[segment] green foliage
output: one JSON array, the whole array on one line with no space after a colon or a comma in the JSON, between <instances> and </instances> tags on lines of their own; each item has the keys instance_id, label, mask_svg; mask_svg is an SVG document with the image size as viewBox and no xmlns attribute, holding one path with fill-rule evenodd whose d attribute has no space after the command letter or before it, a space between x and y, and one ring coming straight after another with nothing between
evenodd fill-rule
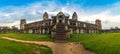
<instances>
[{"instance_id":1,"label":"green foliage","mask_svg":"<svg viewBox=\"0 0 120 54\"><path fill-rule=\"evenodd\" d=\"M120 50L119 52L120 48L120 33L102 33L100 34L72 34L71 37L73 38L68 39L68 41L75 42L77 42L83 44L83 46L87 49L91 50L97 53L98 54L120 54Z\"/></svg>"},{"instance_id":2,"label":"green foliage","mask_svg":"<svg viewBox=\"0 0 120 54\"><path fill-rule=\"evenodd\" d=\"M12 41L1 39L0 40L0 54L34 54L38 53L43 54L52 54L52 52L51 48L47 47L48 46L41 45L31 44L23 43Z\"/></svg>"},{"instance_id":3,"label":"green foliage","mask_svg":"<svg viewBox=\"0 0 120 54\"><path fill-rule=\"evenodd\" d=\"M14 26L12 26L11 30L18 30L18 28Z\"/></svg>"},{"instance_id":4,"label":"green foliage","mask_svg":"<svg viewBox=\"0 0 120 54\"><path fill-rule=\"evenodd\" d=\"M52 41L52 39L51 39L49 34L30 34L18 33L19 34L13 33L10 33L6 34L0 34L0 36L4 36L14 38L18 39L27 40L40 41Z\"/></svg>"}]
</instances>

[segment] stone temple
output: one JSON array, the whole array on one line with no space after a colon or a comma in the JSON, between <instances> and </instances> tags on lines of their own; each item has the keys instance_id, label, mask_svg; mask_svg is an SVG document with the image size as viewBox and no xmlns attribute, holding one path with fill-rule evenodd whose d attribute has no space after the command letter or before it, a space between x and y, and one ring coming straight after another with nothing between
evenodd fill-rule
<instances>
[{"instance_id":1,"label":"stone temple","mask_svg":"<svg viewBox=\"0 0 120 54\"><path fill-rule=\"evenodd\" d=\"M72 18L71 20L70 17L65 15L63 12L59 12L56 16L51 16L51 18L48 17L48 13L46 11L43 15L43 20L30 23L27 24L25 19L21 19L20 24L20 28L21 32L25 33L29 33L44 34L51 34L51 37L57 40L64 40L70 37L70 34L74 34L89 33L97 33L101 31L102 29L101 21L98 19L96 19L95 24L85 22L79 21L78 22L78 17L76 12L73 13Z\"/></svg>"}]
</instances>

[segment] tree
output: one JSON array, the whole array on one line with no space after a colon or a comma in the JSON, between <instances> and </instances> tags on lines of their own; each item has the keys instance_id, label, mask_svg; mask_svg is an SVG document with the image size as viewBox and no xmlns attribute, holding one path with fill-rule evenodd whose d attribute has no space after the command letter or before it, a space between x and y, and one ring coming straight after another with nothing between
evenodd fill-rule
<instances>
[{"instance_id":1,"label":"tree","mask_svg":"<svg viewBox=\"0 0 120 54\"><path fill-rule=\"evenodd\" d=\"M115 29L119 29L117 25L115 28Z\"/></svg>"},{"instance_id":2,"label":"tree","mask_svg":"<svg viewBox=\"0 0 120 54\"><path fill-rule=\"evenodd\" d=\"M11 29L14 30L18 30L18 28L14 26L13 25Z\"/></svg>"},{"instance_id":3,"label":"tree","mask_svg":"<svg viewBox=\"0 0 120 54\"><path fill-rule=\"evenodd\" d=\"M111 29L114 29L112 26Z\"/></svg>"}]
</instances>

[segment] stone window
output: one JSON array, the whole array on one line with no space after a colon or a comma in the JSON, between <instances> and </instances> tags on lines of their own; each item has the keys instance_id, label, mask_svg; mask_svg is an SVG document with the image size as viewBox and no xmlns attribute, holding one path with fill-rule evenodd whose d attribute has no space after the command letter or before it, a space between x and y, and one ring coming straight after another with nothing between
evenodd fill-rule
<instances>
[{"instance_id":1,"label":"stone window","mask_svg":"<svg viewBox=\"0 0 120 54\"><path fill-rule=\"evenodd\" d=\"M69 24L72 25L72 23Z\"/></svg>"},{"instance_id":2,"label":"stone window","mask_svg":"<svg viewBox=\"0 0 120 54\"><path fill-rule=\"evenodd\" d=\"M86 27L86 24L83 24L84 27Z\"/></svg>"},{"instance_id":3,"label":"stone window","mask_svg":"<svg viewBox=\"0 0 120 54\"><path fill-rule=\"evenodd\" d=\"M50 26L50 21L49 24Z\"/></svg>"},{"instance_id":4,"label":"stone window","mask_svg":"<svg viewBox=\"0 0 120 54\"><path fill-rule=\"evenodd\" d=\"M62 23L62 20L59 20L59 23Z\"/></svg>"},{"instance_id":5,"label":"stone window","mask_svg":"<svg viewBox=\"0 0 120 54\"><path fill-rule=\"evenodd\" d=\"M59 18L62 18L62 16L59 16Z\"/></svg>"},{"instance_id":6,"label":"stone window","mask_svg":"<svg viewBox=\"0 0 120 54\"><path fill-rule=\"evenodd\" d=\"M76 25L74 22L73 25Z\"/></svg>"}]
</instances>

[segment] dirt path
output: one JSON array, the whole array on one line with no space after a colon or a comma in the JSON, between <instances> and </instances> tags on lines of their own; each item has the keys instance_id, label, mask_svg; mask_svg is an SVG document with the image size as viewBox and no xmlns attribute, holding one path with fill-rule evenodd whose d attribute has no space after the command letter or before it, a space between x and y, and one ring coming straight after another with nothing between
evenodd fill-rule
<instances>
[{"instance_id":1,"label":"dirt path","mask_svg":"<svg viewBox=\"0 0 120 54\"><path fill-rule=\"evenodd\" d=\"M84 47L80 44L75 43L71 42L65 43L57 43L51 42L41 41L43 42L38 41L34 41L20 40L16 39L7 37L0 37L4 39L20 42L29 43L39 44L46 45L51 48L52 48L53 54L95 54L95 53L84 49Z\"/></svg>"}]
</instances>

